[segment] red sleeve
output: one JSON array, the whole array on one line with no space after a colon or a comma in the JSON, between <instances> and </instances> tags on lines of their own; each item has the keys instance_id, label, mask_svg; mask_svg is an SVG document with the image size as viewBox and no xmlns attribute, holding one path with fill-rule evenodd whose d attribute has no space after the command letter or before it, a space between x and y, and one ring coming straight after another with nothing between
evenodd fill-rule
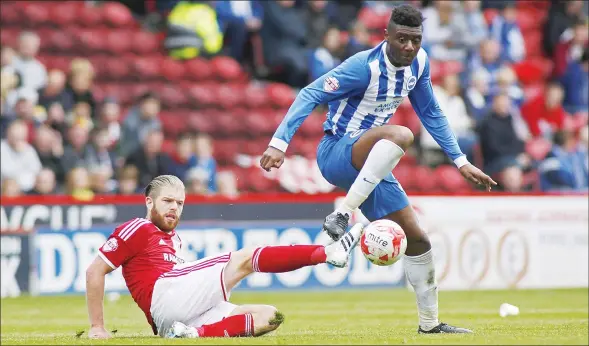
<instances>
[{"instance_id":1,"label":"red sleeve","mask_svg":"<svg viewBox=\"0 0 589 346\"><path fill-rule=\"evenodd\" d=\"M144 248L147 240L147 233L146 228L149 227L149 222L142 219L135 219L125 224L116 230L99 250L99 255L111 268L115 269L126 262Z\"/></svg>"}]
</instances>

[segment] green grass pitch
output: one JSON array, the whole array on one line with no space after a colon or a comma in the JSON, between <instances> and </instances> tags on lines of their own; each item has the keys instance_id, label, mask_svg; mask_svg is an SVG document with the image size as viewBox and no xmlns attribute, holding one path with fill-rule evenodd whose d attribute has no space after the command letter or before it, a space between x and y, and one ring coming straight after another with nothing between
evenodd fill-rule
<instances>
[{"instance_id":1,"label":"green grass pitch","mask_svg":"<svg viewBox=\"0 0 589 346\"><path fill-rule=\"evenodd\" d=\"M143 345L156 344L385 344L516 344L540 345L588 344L588 289L562 290L479 291L457 292L440 292L440 314L442 321L474 329L475 335L418 335L416 331L417 315L413 293L401 289L391 290L375 290L256 293L235 292L231 300L236 303L260 303L275 305L286 315L285 323L274 333L258 338L184 340L164 340L152 335L143 315L129 296L124 295L116 302L106 302L105 315L108 329L118 329L114 339L104 341L88 340L85 333L80 339L75 337L76 332L88 329L85 301L84 296L38 297L7 298L1 300L1 345L24 344L30 345L53 344L67 345L92 344L118 345L127 344ZM498 306L505 302L519 306L521 315L503 318L498 315Z\"/></svg>"}]
</instances>

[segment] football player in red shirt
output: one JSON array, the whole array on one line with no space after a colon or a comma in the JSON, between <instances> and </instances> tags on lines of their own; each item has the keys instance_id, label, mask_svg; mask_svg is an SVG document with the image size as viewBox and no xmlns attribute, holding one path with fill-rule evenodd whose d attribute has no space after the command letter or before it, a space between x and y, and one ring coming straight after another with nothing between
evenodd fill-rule
<instances>
[{"instance_id":1,"label":"football player in red shirt","mask_svg":"<svg viewBox=\"0 0 589 346\"><path fill-rule=\"evenodd\" d=\"M228 301L231 290L243 279L254 272L277 273L292 271L302 267L324 263L329 263L337 267L345 267L352 249L357 245L363 230L361 223L356 225L339 241L327 246L315 245L266 246L253 249L244 249L206 258L193 262L185 262L176 255L181 247L181 241L175 230L181 216L185 199L185 189L181 180L175 176L163 175L153 179L144 190L147 212L146 218L136 218L119 226L100 249L98 255L86 272L87 303L91 328L89 332L89 338L110 338L104 326L103 307L105 276L122 265L122 273L132 297L144 313L155 334L164 337L221 337L258 336L276 329L284 318L275 307L264 305L234 305Z\"/></svg>"}]
</instances>

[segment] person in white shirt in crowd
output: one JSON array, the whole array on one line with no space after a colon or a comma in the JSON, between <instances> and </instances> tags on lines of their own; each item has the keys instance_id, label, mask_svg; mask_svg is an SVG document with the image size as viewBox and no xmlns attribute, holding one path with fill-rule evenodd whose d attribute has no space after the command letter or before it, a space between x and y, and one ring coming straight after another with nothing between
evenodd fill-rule
<instances>
[{"instance_id":1,"label":"person in white shirt in crowd","mask_svg":"<svg viewBox=\"0 0 589 346\"><path fill-rule=\"evenodd\" d=\"M15 69L20 75L22 79L22 85L35 90L39 90L45 86L47 81L47 71L44 65L36 59L37 54L40 46L40 39L38 35L32 32L26 31L20 34L18 42L18 56L15 57L12 64Z\"/></svg>"},{"instance_id":2,"label":"person in white shirt in crowd","mask_svg":"<svg viewBox=\"0 0 589 346\"><path fill-rule=\"evenodd\" d=\"M423 24L423 47L427 52L431 60L452 61L464 61L467 56L469 47L473 44L470 35L465 18L462 12L457 10L459 3L452 1L436 1L434 5L426 8L421 12L426 19Z\"/></svg>"},{"instance_id":3,"label":"person in white shirt in crowd","mask_svg":"<svg viewBox=\"0 0 589 346\"><path fill-rule=\"evenodd\" d=\"M26 124L20 120L15 120L8 126L6 139L1 141L0 146L0 177L2 180L7 179L15 179L22 192L29 192L34 186L37 174L41 171L42 166L38 156L34 148L27 142L28 136L28 130Z\"/></svg>"},{"instance_id":4,"label":"person in white shirt in crowd","mask_svg":"<svg viewBox=\"0 0 589 346\"><path fill-rule=\"evenodd\" d=\"M464 101L461 95L460 80L457 74L450 74L444 77L443 86L434 85L433 90L441 109L448 119L451 128L458 140L459 146L471 161L473 160L472 153L473 148L477 141L477 137L474 130L475 122L469 115ZM423 150L426 161L435 161L431 163L438 164L445 160L445 154L434 139L422 125L422 129L420 137L420 143Z\"/></svg>"}]
</instances>

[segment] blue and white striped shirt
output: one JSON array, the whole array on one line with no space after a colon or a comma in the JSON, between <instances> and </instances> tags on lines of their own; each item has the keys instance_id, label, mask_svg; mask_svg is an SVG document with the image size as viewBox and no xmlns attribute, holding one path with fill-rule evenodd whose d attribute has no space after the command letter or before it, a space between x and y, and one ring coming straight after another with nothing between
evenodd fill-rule
<instances>
[{"instance_id":1,"label":"blue and white striped shirt","mask_svg":"<svg viewBox=\"0 0 589 346\"><path fill-rule=\"evenodd\" d=\"M329 108L323 127L324 131L341 137L347 133L379 126L386 124L407 95L423 125L449 157L460 167L468 162L460 149L452 131L434 96L430 79L429 62L426 51L421 48L411 65L406 67L395 67L386 56L386 40L374 48L356 54L300 91L269 145L285 152L297 129L317 105L327 103Z\"/></svg>"}]
</instances>

